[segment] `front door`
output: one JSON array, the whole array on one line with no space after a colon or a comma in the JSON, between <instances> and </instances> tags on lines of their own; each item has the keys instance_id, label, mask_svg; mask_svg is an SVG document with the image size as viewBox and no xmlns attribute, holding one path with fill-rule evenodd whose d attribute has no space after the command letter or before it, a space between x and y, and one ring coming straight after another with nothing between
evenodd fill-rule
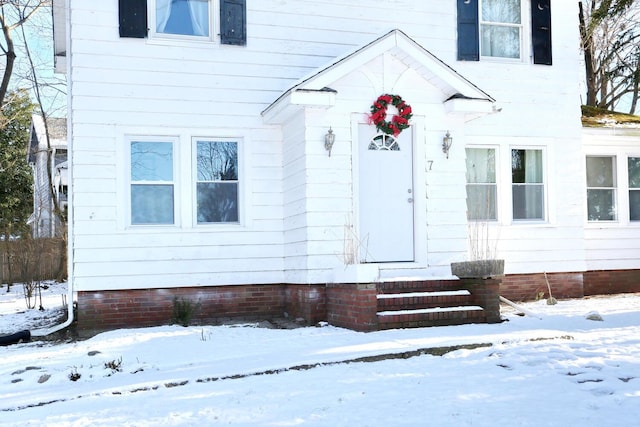
<instances>
[{"instance_id":1,"label":"front door","mask_svg":"<svg viewBox=\"0 0 640 427\"><path fill-rule=\"evenodd\" d=\"M359 233L361 262L406 262L414 260L414 223L413 162L412 149L413 141L411 129L406 130L396 137L389 135L377 133L375 126L360 124L358 128L359 176Z\"/></svg>"}]
</instances>

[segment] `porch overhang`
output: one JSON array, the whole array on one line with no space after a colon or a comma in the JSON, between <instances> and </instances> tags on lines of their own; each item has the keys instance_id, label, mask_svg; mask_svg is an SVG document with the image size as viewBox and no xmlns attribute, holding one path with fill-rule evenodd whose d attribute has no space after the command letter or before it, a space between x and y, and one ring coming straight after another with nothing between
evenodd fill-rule
<instances>
[{"instance_id":1,"label":"porch overhang","mask_svg":"<svg viewBox=\"0 0 640 427\"><path fill-rule=\"evenodd\" d=\"M399 29L394 29L370 43L334 60L327 66L302 79L296 84L285 92L261 113L266 124L281 124L297 110L305 106L329 108L335 105L337 92L329 88L338 80L368 63L381 55L391 55L414 70L428 82L442 92L446 112L470 114L486 114L498 111L494 106L495 99L453 69Z\"/></svg>"},{"instance_id":2,"label":"porch overhang","mask_svg":"<svg viewBox=\"0 0 640 427\"><path fill-rule=\"evenodd\" d=\"M335 105L337 91L327 87L318 90L299 88L287 91L281 98L262 113L265 123L272 124L280 124L285 122L299 110L306 107L321 108L329 108Z\"/></svg>"},{"instance_id":3,"label":"porch overhang","mask_svg":"<svg viewBox=\"0 0 640 427\"><path fill-rule=\"evenodd\" d=\"M492 100L485 99L471 98L457 94L444 101L444 104L446 113L458 114L469 115L467 114L481 115L499 112L500 110Z\"/></svg>"}]
</instances>

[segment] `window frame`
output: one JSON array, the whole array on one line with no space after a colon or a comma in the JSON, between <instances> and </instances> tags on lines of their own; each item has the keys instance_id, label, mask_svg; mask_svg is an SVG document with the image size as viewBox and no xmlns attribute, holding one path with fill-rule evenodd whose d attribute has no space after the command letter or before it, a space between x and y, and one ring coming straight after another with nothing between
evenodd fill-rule
<instances>
[{"instance_id":1,"label":"window frame","mask_svg":"<svg viewBox=\"0 0 640 427\"><path fill-rule=\"evenodd\" d=\"M521 25L520 38L520 54L518 59L488 56L481 56L481 9L482 5L481 0L457 0L456 10L457 30L457 61L473 61L498 62L510 64L530 64L552 66L553 62L552 20L551 1L547 0L520 0ZM482 21L488 23L493 21Z\"/></svg>"},{"instance_id":2,"label":"window frame","mask_svg":"<svg viewBox=\"0 0 640 427\"><path fill-rule=\"evenodd\" d=\"M126 223L128 227L144 229L155 228L175 228L180 226L180 182L179 137L175 136L125 135L126 171L125 175L126 183ZM172 147L172 181L157 181L164 183L170 182L173 188L173 223L133 223L132 188L135 182L131 176L132 169L131 158L131 148L133 142L162 143L171 143ZM139 182L145 182L144 180Z\"/></svg>"},{"instance_id":3,"label":"window frame","mask_svg":"<svg viewBox=\"0 0 640 427\"><path fill-rule=\"evenodd\" d=\"M219 21L218 14L214 12L220 10L219 0L208 0L208 14L209 32L208 36L204 36L180 34L165 33L157 31L157 26L156 5L158 0L148 0L147 13L148 29L148 37L150 40L177 41L190 41L213 42L215 41L216 33L219 29Z\"/></svg>"},{"instance_id":4,"label":"window frame","mask_svg":"<svg viewBox=\"0 0 640 427\"><path fill-rule=\"evenodd\" d=\"M472 149L489 150L493 150L494 154L494 165L495 179L493 183L470 183L465 179L466 183L465 187L467 196L467 220L470 222L480 222L499 223L501 217L500 212L500 199L501 201L499 184L500 178L500 159L499 157L500 151L498 146L478 145L467 145L464 150ZM495 204L494 206L495 218L470 218L469 216L470 212L468 204L469 197L468 188L471 185L484 186L491 185L495 190ZM466 169L466 159L465 162L465 176L467 172Z\"/></svg>"},{"instance_id":5,"label":"window frame","mask_svg":"<svg viewBox=\"0 0 640 427\"><path fill-rule=\"evenodd\" d=\"M491 21L487 21L483 19L482 7L485 0L479 0L478 9L478 41L479 57L481 61L494 61L517 62L523 62L527 56L525 50L526 43L525 42L526 33L531 33L526 31L525 30L525 23L529 22L528 19L527 9L524 5L524 0L519 0L520 10L520 24ZM519 32L519 56L514 58L508 57L487 55L483 55L483 26L490 26L513 28L518 28Z\"/></svg>"},{"instance_id":6,"label":"window frame","mask_svg":"<svg viewBox=\"0 0 640 427\"><path fill-rule=\"evenodd\" d=\"M627 188L626 187L627 193L627 207L626 211L628 215L628 219L630 223L636 225L640 225L640 219L631 219L631 208L632 204L631 201L631 193L636 192L640 194L640 186L636 187L632 187L630 180L631 180L629 172L629 162L631 158L640 159L640 155L628 154L626 157L626 174L627 174L626 178Z\"/></svg>"},{"instance_id":7,"label":"window frame","mask_svg":"<svg viewBox=\"0 0 640 427\"><path fill-rule=\"evenodd\" d=\"M549 193L550 189L549 184L549 175L547 169L549 162L549 158L546 146L509 146L509 188L510 202L511 222L515 224L525 224L529 223L538 224L550 222ZM514 150L537 151L541 151L541 163L542 183L533 183L529 184L525 183L520 183L514 184L513 179L513 169L512 158ZM515 185L523 186L524 185L533 185L542 186L543 195L542 196L542 218L515 218L514 211L514 200L513 193Z\"/></svg>"},{"instance_id":8,"label":"window frame","mask_svg":"<svg viewBox=\"0 0 640 427\"><path fill-rule=\"evenodd\" d=\"M620 183L622 182L620 179L619 156L615 154L586 154L584 158L585 172L585 198L586 196L585 208L586 222L593 224L609 224L618 223L620 220ZM612 219L605 219L601 220L589 218L589 190L609 190L613 192L613 206L614 214ZM612 187L589 187L589 171L587 167L588 158L607 158L611 159L612 171Z\"/></svg>"},{"instance_id":9,"label":"window frame","mask_svg":"<svg viewBox=\"0 0 640 427\"><path fill-rule=\"evenodd\" d=\"M236 227L245 224L245 217L244 194L245 196L244 183L249 179L245 175L244 146L244 138L240 137L222 137L200 136L192 136L190 140L191 156L191 186L192 200L191 204L192 214L192 223L195 228L210 227ZM197 146L198 142L233 142L237 144L237 178L235 181L237 188L237 221L229 222L198 222L198 202L197 185L200 181L198 179L198 168L197 159L198 153Z\"/></svg>"}]
</instances>

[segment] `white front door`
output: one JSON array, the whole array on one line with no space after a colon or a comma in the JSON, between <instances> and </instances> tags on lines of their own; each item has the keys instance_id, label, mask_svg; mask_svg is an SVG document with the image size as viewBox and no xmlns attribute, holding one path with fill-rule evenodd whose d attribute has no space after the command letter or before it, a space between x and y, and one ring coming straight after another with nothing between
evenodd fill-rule
<instances>
[{"instance_id":1,"label":"white front door","mask_svg":"<svg viewBox=\"0 0 640 427\"><path fill-rule=\"evenodd\" d=\"M413 162L412 149L413 141L411 128L405 130L397 137L377 133L375 126L360 124L358 128L359 176L359 222L360 256L362 262L405 262L414 260L414 223Z\"/></svg>"}]
</instances>

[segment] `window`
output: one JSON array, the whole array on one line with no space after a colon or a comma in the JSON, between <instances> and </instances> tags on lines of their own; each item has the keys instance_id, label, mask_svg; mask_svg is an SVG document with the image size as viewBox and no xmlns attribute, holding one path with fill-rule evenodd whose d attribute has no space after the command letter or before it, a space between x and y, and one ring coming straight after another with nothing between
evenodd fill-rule
<instances>
[{"instance_id":1,"label":"window","mask_svg":"<svg viewBox=\"0 0 640 427\"><path fill-rule=\"evenodd\" d=\"M629 209L630 221L640 221L640 157L628 157L628 174L629 196Z\"/></svg>"},{"instance_id":2,"label":"window","mask_svg":"<svg viewBox=\"0 0 640 427\"><path fill-rule=\"evenodd\" d=\"M130 171L131 225L174 224L174 143L169 141L130 141Z\"/></svg>"},{"instance_id":3,"label":"window","mask_svg":"<svg viewBox=\"0 0 640 427\"><path fill-rule=\"evenodd\" d=\"M480 21L480 36L481 56L519 59L521 55L521 35L522 25L520 0L481 0Z\"/></svg>"},{"instance_id":4,"label":"window","mask_svg":"<svg viewBox=\"0 0 640 427\"><path fill-rule=\"evenodd\" d=\"M458 60L465 61L479 61L481 56L498 58L519 59L526 57L525 46L525 23L523 18L526 14L521 0L457 0L457 28ZM550 0L537 0L530 2L531 29L530 27L531 43L530 47L534 64L552 65L551 18Z\"/></svg>"},{"instance_id":5,"label":"window","mask_svg":"<svg viewBox=\"0 0 640 427\"><path fill-rule=\"evenodd\" d=\"M400 151L400 147L396 139L389 135L383 134L379 134L374 137L371 141L368 146L368 150L372 150L391 151Z\"/></svg>"},{"instance_id":6,"label":"window","mask_svg":"<svg viewBox=\"0 0 640 427\"><path fill-rule=\"evenodd\" d=\"M511 152L512 174L512 198L513 220L545 220L545 193L543 171L543 160L542 150L528 149L513 149Z\"/></svg>"},{"instance_id":7,"label":"window","mask_svg":"<svg viewBox=\"0 0 640 427\"><path fill-rule=\"evenodd\" d=\"M120 37L135 38L146 38L148 34L148 27L151 26L153 33L169 37L176 36L185 36L200 39L213 39L213 33L219 33L221 44L246 46L246 0L220 0L214 4L219 4L220 22L218 31L213 32L212 11L214 1L207 0L119 0L119 31Z\"/></svg>"},{"instance_id":8,"label":"window","mask_svg":"<svg viewBox=\"0 0 640 427\"><path fill-rule=\"evenodd\" d=\"M196 178L197 224L239 222L239 198L238 142L233 141L205 140L199 139L195 141L196 151Z\"/></svg>"},{"instance_id":9,"label":"window","mask_svg":"<svg viewBox=\"0 0 640 427\"><path fill-rule=\"evenodd\" d=\"M466 184L467 200L467 216L469 220L496 220L497 189L496 182L496 150L488 148L466 148Z\"/></svg>"},{"instance_id":10,"label":"window","mask_svg":"<svg viewBox=\"0 0 640 427\"><path fill-rule=\"evenodd\" d=\"M587 209L589 221L613 221L617 219L616 195L616 181L615 156L587 156L586 161L587 183Z\"/></svg>"},{"instance_id":11,"label":"window","mask_svg":"<svg viewBox=\"0 0 640 427\"><path fill-rule=\"evenodd\" d=\"M155 33L205 37L209 37L210 31L210 4L209 0L155 0Z\"/></svg>"}]
</instances>

